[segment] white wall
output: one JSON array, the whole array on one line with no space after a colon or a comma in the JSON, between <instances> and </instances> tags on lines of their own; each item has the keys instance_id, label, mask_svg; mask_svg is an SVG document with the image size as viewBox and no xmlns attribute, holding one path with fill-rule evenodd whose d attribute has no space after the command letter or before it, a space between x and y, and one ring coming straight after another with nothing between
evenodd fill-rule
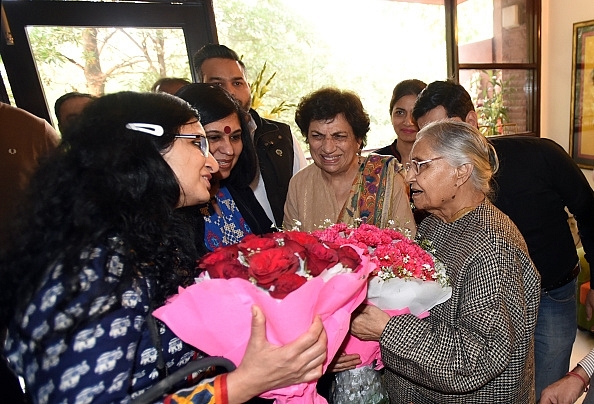
<instances>
[{"instance_id":1,"label":"white wall","mask_svg":"<svg viewBox=\"0 0 594 404\"><path fill-rule=\"evenodd\" d=\"M594 0L542 0L542 30L541 34L542 42L541 123L541 136L552 139L569 151L572 57L573 23L594 20ZM592 170L583 170L590 183L594 188L594 181L592 177Z\"/></svg>"}]
</instances>

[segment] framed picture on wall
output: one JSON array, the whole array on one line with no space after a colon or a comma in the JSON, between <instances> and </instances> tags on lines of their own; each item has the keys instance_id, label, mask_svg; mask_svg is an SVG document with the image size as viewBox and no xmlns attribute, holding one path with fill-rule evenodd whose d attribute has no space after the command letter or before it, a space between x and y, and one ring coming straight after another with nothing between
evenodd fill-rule
<instances>
[{"instance_id":1,"label":"framed picture on wall","mask_svg":"<svg viewBox=\"0 0 594 404\"><path fill-rule=\"evenodd\" d=\"M572 79L571 118L570 129L570 153L575 162L582 168L594 168L594 20L574 23L573 28L573 56Z\"/></svg>"}]
</instances>

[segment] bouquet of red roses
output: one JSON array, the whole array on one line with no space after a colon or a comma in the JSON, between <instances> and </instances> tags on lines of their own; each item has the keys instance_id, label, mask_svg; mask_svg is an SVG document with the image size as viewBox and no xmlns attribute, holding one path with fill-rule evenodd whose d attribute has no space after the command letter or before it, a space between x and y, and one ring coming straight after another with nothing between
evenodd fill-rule
<instances>
[{"instance_id":1,"label":"bouquet of red roses","mask_svg":"<svg viewBox=\"0 0 594 404\"><path fill-rule=\"evenodd\" d=\"M244 355L251 328L251 307L255 304L262 308L266 317L267 337L271 343L282 345L292 341L308 329L316 315L320 316L328 337L328 357L324 370L339 349L348 332L351 314L365 299L367 288L367 277L376 268L364 250L344 243L340 245L325 243L307 233L296 231L287 231L261 236L248 236L238 244L220 248L204 256L197 265L205 271L193 286L183 289L164 306L155 311L154 315L165 323L184 341L213 356L224 356L238 365ZM317 393L313 382L278 389L262 394L263 398L275 398L278 403L326 403Z\"/></svg>"}]
</instances>

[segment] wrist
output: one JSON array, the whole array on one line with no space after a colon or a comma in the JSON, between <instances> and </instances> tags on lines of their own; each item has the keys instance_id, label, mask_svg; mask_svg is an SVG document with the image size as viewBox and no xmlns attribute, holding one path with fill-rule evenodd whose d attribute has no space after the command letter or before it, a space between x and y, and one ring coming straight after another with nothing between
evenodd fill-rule
<instances>
[{"instance_id":1,"label":"wrist","mask_svg":"<svg viewBox=\"0 0 594 404\"><path fill-rule=\"evenodd\" d=\"M239 368L227 374L228 375L226 380L227 386L228 404L237 404L246 402L259 394L265 390L257 391L256 380L255 380Z\"/></svg>"},{"instance_id":2,"label":"wrist","mask_svg":"<svg viewBox=\"0 0 594 404\"><path fill-rule=\"evenodd\" d=\"M228 392L227 387L227 376L226 372L225 374L221 375L216 378L214 382L215 392L215 402L223 404L229 404Z\"/></svg>"},{"instance_id":3,"label":"wrist","mask_svg":"<svg viewBox=\"0 0 594 404\"><path fill-rule=\"evenodd\" d=\"M580 381L582 385L583 392L587 392L589 388L589 379L587 375L584 370L580 367L576 367L575 369L567 373L566 376L573 378Z\"/></svg>"}]
</instances>

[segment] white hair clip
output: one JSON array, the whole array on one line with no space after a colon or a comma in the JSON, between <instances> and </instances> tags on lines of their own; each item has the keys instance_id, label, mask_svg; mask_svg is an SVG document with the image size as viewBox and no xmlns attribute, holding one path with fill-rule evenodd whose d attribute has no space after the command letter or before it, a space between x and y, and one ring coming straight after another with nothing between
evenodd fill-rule
<instances>
[{"instance_id":1,"label":"white hair clip","mask_svg":"<svg viewBox=\"0 0 594 404\"><path fill-rule=\"evenodd\" d=\"M163 127L159 125L155 124L143 123L128 123L125 127L132 130L141 132L146 133L150 135L159 137L163 135L164 131Z\"/></svg>"}]
</instances>

